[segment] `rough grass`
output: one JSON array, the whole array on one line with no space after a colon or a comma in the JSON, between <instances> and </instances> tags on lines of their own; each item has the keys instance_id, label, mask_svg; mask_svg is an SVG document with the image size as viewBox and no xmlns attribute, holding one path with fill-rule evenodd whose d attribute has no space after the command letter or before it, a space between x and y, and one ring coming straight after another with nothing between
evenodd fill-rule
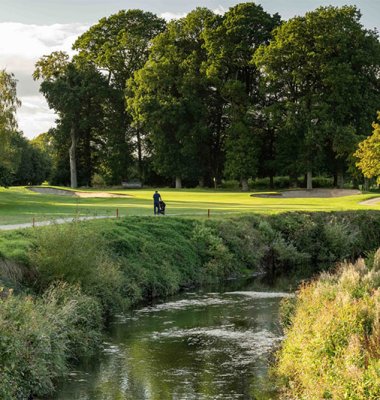
<instances>
[{"instance_id":1,"label":"rough grass","mask_svg":"<svg viewBox=\"0 0 380 400\"><path fill-rule=\"evenodd\" d=\"M251 197L249 193L204 189L187 189L180 190L164 189L159 191L167 204L167 211L169 215L185 216L201 218L207 217L207 210L210 209L212 217L232 215L242 213L257 213L272 214L290 211L340 211L351 210L380 209L380 204L369 206L358 205L360 202L377 196L373 194L358 195L336 198L267 198ZM127 194L132 197L120 198L81 198L35 193L22 187L15 187L7 189L0 188L0 225L5 225L21 223L30 223L34 217L35 221L51 220L61 218L72 218L78 215L85 216L103 215L108 216L115 216L118 208L120 216L145 216L153 214L152 199L153 190L115 190L109 192Z\"/></svg>"},{"instance_id":2,"label":"rough grass","mask_svg":"<svg viewBox=\"0 0 380 400\"><path fill-rule=\"evenodd\" d=\"M380 270L378 262L380 255L379 249L372 265L366 265L362 259L354 264L344 264L334 273L323 273L316 281L302 287L298 294L294 310L289 307L289 302L284 304L285 322L288 326L286 332L286 338L278 355L277 373L286 381L286 398L309 399L363 399L374 400L380 398Z\"/></svg>"}]
</instances>

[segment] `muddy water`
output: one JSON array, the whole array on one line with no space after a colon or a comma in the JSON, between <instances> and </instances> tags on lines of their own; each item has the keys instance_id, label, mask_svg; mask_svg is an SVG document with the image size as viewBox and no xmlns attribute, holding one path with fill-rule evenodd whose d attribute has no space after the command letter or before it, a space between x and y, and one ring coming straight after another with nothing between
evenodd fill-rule
<instances>
[{"instance_id":1,"label":"muddy water","mask_svg":"<svg viewBox=\"0 0 380 400\"><path fill-rule=\"evenodd\" d=\"M78 370L73 371L54 398L60 400L155 400L274 399L275 395L267 376L270 354L281 339L282 335L278 320L279 303L286 293L267 291L256 291L249 285L237 291L186 293L177 298L167 302L139 309L119 318L112 324L103 352Z\"/></svg>"}]
</instances>

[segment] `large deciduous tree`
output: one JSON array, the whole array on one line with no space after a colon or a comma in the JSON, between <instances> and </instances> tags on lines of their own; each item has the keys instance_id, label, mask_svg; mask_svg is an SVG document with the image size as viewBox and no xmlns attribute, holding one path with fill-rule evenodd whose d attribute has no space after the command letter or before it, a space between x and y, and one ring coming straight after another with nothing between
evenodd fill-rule
<instances>
[{"instance_id":1,"label":"large deciduous tree","mask_svg":"<svg viewBox=\"0 0 380 400\"><path fill-rule=\"evenodd\" d=\"M224 117L226 121L225 144L226 159L225 164L225 171L230 177L240 179L244 190L248 190L247 179L256 175L258 167L260 140L260 132L262 128L262 119L263 98L259 90L259 72L255 65L251 63L252 58L259 46L268 44L272 30L281 23L278 13L272 16L263 10L262 6L251 3L243 3L229 9L220 20L219 24L210 28L206 33L206 47L208 51L207 72L208 77L213 80L215 86L221 94L224 101Z\"/></svg>"},{"instance_id":2,"label":"large deciduous tree","mask_svg":"<svg viewBox=\"0 0 380 400\"><path fill-rule=\"evenodd\" d=\"M42 79L40 90L46 98L50 107L58 113L60 119L59 124L64 127L64 137L69 138L70 185L74 188L78 187L77 152L79 140L85 141L85 152L87 152L87 159L84 164L90 171L86 184L90 184L91 176L91 144L93 131L97 130L102 120L103 103L106 96L106 78L96 70L92 64L88 63L69 61L67 54L60 52L54 52L48 56L42 57L36 64L34 79Z\"/></svg>"},{"instance_id":3,"label":"large deciduous tree","mask_svg":"<svg viewBox=\"0 0 380 400\"><path fill-rule=\"evenodd\" d=\"M127 98L128 107L134 118L135 125L143 128L147 133L147 141L154 156L154 165L157 172L169 178L175 179L177 188L181 187L183 178L204 180L205 176L210 169L210 155L211 151L210 134L210 128L208 121L209 103L213 91L202 69L207 57L202 36L207 24L211 22L214 16L212 12L204 8L199 8L189 13L186 17L169 23L167 29L154 40L148 60L144 67L136 72L128 84L130 94Z\"/></svg>"},{"instance_id":4,"label":"large deciduous tree","mask_svg":"<svg viewBox=\"0 0 380 400\"><path fill-rule=\"evenodd\" d=\"M364 29L360 22L360 13L354 6L337 7L320 7L302 17L293 18L274 31L273 38L268 46L262 46L256 54L254 60L265 76L268 88L271 84L279 93L279 101L282 107L282 117L279 122L282 126L278 141L279 158L285 167L293 166L289 172L297 174L303 171L307 174L307 187L311 188L312 171L317 169L325 159L325 154L330 153L336 158L335 172L341 174L346 159L353 151L359 135L373 118L379 100L379 82L380 46L375 32Z\"/></svg>"},{"instance_id":5,"label":"large deciduous tree","mask_svg":"<svg viewBox=\"0 0 380 400\"><path fill-rule=\"evenodd\" d=\"M107 76L109 86L113 92L110 96L110 102L108 107L107 132L106 144L107 150L103 158L104 168L110 170L112 183L119 183L121 179L126 179L131 162L131 158L135 149L137 150L138 166L140 178L143 174L143 133L138 125L131 127L132 119L125 106L125 88L127 80L132 76L135 71L143 67L148 57L152 39L165 29L165 21L152 13L139 10L123 10L115 14L101 20L78 38L73 47L80 52L78 57L94 64L96 68Z\"/></svg>"}]
</instances>

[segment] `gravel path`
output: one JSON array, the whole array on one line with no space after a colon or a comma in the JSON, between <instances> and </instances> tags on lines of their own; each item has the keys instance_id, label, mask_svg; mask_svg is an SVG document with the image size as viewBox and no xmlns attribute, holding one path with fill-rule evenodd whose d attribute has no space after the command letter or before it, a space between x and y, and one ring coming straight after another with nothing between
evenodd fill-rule
<instances>
[{"instance_id":1,"label":"gravel path","mask_svg":"<svg viewBox=\"0 0 380 400\"><path fill-rule=\"evenodd\" d=\"M35 227L52 225L57 224L61 224L69 222L78 221L84 221L88 220L97 219L116 218L113 216L94 216L90 217L86 217L68 218L63 218L50 221L43 221L39 222L31 223L18 224L8 225L0 225L0 230L4 231L8 230L12 230L28 228L35 226Z\"/></svg>"}]
</instances>

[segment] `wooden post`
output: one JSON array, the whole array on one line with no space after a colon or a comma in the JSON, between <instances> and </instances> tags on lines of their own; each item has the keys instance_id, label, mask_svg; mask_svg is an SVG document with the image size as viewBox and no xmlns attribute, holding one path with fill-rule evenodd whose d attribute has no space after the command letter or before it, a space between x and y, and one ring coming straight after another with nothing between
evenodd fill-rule
<instances>
[{"instance_id":1,"label":"wooden post","mask_svg":"<svg viewBox=\"0 0 380 400\"><path fill-rule=\"evenodd\" d=\"M119 218L119 210L117 207L116 212L116 218Z\"/></svg>"},{"instance_id":2,"label":"wooden post","mask_svg":"<svg viewBox=\"0 0 380 400\"><path fill-rule=\"evenodd\" d=\"M208 218L210 218L210 209L208 209Z\"/></svg>"},{"instance_id":3,"label":"wooden post","mask_svg":"<svg viewBox=\"0 0 380 400\"><path fill-rule=\"evenodd\" d=\"M32 222L32 227L35 228L35 217L33 217Z\"/></svg>"}]
</instances>

